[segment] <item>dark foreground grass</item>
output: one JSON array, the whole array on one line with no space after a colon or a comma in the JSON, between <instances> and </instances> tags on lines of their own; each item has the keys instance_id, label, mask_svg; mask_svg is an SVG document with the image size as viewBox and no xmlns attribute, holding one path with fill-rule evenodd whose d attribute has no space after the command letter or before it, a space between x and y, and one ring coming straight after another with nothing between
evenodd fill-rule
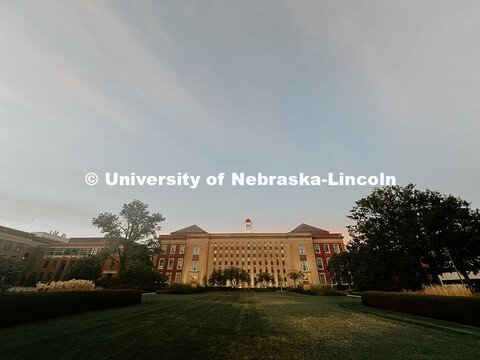
<instances>
[{"instance_id":1,"label":"dark foreground grass","mask_svg":"<svg viewBox=\"0 0 480 360\"><path fill-rule=\"evenodd\" d=\"M7 328L0 329L0 359L27 359L32 360L55 359L266 359L478 359L480 348L480 329L447 322L363 307L358 298L342 297L317 297L290 293L210 292L191 295L145 295L141 305L100 311L75 315Z\"/></svg>"}]
</instances>

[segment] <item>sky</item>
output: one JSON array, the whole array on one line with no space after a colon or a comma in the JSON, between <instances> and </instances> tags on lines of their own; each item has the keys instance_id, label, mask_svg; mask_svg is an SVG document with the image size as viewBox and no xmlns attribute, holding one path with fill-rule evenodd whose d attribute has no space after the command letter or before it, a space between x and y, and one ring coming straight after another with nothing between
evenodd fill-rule
<instances>
[{"instance_id":1,"label":"sky","mask_svg":"<svg viewBox=\"0 0 480 360\"><path fill-rule=\"evenodd\" d=\"M88 172L151 175L174 175L180 172L204 177L222 172L277 175L344 173L350 175L375 175L383 172L396 177L398 186L414 182L420 190L426 188L461 197L480 208L479 136L480 132L480 1L219 1L197 1L2 1L0 5L0 225L27 231L58 231L70 237L101 235L90 221L102 211L118 213L123 204L138 198L166 218L160 233L166 234L194 223L209 232L242 232L245 218L252 219L254 232L288 232L302 222L346 235L347 215L357 200L368 195L374 187L267 187L199 186L196 190L183 187L86 185L85 176Z\"/></svg>"}]
</instances>

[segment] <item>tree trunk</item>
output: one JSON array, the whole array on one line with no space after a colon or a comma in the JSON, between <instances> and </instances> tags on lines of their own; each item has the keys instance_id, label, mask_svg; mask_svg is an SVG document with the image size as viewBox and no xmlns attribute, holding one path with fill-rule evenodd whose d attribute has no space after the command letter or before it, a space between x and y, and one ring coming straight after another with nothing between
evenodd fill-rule
<instances>
[{"instance_id":1,"label":"tree trunk","mask_svg":"<svg viewBox=\"0 0 480 360\"><path fill-rule=\"evenodd\" d=\"M467 284L469 289L472 290L473 290L473 284L466 271L459 270L459 271L464 277L465 281Z\"/></svg>"}]
</instances>

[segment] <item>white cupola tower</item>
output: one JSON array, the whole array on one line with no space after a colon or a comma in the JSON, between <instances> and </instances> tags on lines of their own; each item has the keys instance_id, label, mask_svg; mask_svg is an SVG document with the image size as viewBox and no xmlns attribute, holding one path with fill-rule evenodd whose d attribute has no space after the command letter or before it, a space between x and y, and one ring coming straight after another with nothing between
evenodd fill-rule
<instances>
[{"instance_id":1,"label":"white cupola tower","mask_svg":"<svg viewBox=\"0 0 480 360\"><path fill-rule=\"evenodd\" d=\"M245 233L251 233L252 231L252 223L250 219L247 219L245 222Z\"/></svg>"}]
</instances>

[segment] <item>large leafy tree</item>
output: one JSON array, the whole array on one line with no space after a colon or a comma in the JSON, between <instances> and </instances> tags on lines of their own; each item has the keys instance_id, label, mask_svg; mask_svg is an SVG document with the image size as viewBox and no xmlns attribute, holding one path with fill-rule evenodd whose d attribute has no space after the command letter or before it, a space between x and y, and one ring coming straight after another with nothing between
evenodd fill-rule
<instances>
[{"instance_id":1,"label":"large leafy tree","mask_svg":"<svg viewBox=\"0 0 480 360\"><path fill-rule=\"evenodd\" d=\"M263 284L261 285L265 288L267 287L268 283L274 281L274 276L269 273L265 272L262 272L257 275L257 281Z\"/></svg>"},{"instance_id":2,"label":"large leafy tree","mask_svg":"<svg viewBox=\"0 0 480 360\"><path fill-rule=\"evenodd\" d=\"M298 279L299 280L300 280L304 279L304 275L303 272L295 270L291 270L287 275L288 278L294 281L294 286L296 287Z\"/></svg>"},{"instance_id":3,"label":"large leafy tree","mask_svg":"<svg viewBox=\"0 0 480 360\"><path fill-rule=\"evenodd\" d=\"M357 223L348 228L353 240L347 247L351 254L349 259L353 282L363 290L371 289L399 290L404 288L413 289L420 287L424 283L436 280L441 273L452 270L453 265L448 256L449 253L458 269L466 276L468 271L478 272L480 251L479 244L480 219L477 211L471 210L467 202L455 197L428 190L420 191L412 184L403 187L397 186L374 189L370 195L356 202L348 217Z\"/></svg>"},{"instance_id":4,"label":"large leafy tree","mask_svg":"<svg viewBox=\"0 0 480 360\"><path fill-rule=\"evenodd\" d=\"M68 268L64 276L64 280L79 279L90 280L94 281L100 278L102 273L102 259L97 256L89 256L77 260Z\"/></svg>"},{"instance_id":5,"label":"large leafy tree","mask_svg":"<svg viewBox=\"0 0 480 360\"><path fill-rule=\"evenodd\" d=\"M119 262L119 275L125 270L129 262L136 261L141 261L151 266L151 258L153 254L158 253L158 238L155 233L160 229L159 223L166 219L160 214L156 213L151 214L147 205L137 199L128 204L124 204L122 209L118 215L107 212L101 214L92 220L92 224L99 228L106 238L106 247L102 250L102 254L105 258L109 257Z\"/></svg>"},{"instance_id":6,"label":"large leafy tree","mask_svg":"<svg viewBox=\"0 0 480 360\"><path fill-rule=\"evenodd\" d=\"M219 286L223 286L226 284L226 280L224 275L221 269L217 269L213 270L208 280L208 283L213 286L215 285Z\"/></svg>"},{"instance_id":7,"label":"large leafy tree","mask_svg":"<svg viewBox=\"0 0 480 360\"><path fill-rule=\"evenodd\" d=\"M250 281L250 277L249 273L245 270L237 267L231 266L226 268L223 271L223 275L225 279L226 280L230 281L231 287L235 288L241 283L248 282Z\"/></svg>"},{"instance_id":8,"label":"large leafy tree","mask_svg":"<svg viewBox=\"0 0 480 360\"><path fill-rule=\"evenodd\" d=\"M352 283L351 275L354 265L351 252L345 252L345 251L338 254L334 254L330 259L327 268L329 272L330 277L338 283L348 284L349 290L351 287L351 281Z\"/></svg>"},{"instance_id":9,"label":"large leafy tree","mask_svg":"<svg viewBox=\"0 0 480 360\"><path fill-rule=\"evenodd\" d=\"M21 277L23 269L23 263L18 260L17 259L0 255L0 292L7 290L10 286L17 285Z\"/></svg>"}]
</instances>

